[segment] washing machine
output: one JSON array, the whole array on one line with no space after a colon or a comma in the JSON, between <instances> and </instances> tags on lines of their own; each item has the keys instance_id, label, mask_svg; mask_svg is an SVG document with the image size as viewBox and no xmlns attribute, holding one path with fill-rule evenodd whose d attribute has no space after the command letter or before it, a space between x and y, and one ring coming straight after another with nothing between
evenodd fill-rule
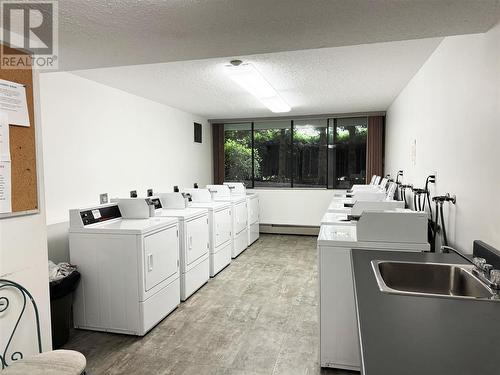
<instances>
[{"instance_id":1,"label":"washing machine","mask_svg":"<svg viewBox=\"0 0 500 375\"><path fill-rule=\"evenodd\" d=\"M231 263L232 255L232 215L230 202L219 202L213 201L210 193L208 189L194 188L183 189L183 193L190 194L191 200L190 207L195 208L203 208L208 210L210 251L209 252L210 277L213 277Z\"/></svg>"},{"instance_id":2,"label":"washing machine","mask_svg":"<svg viewBox=\"0 0 500 375\"><path fill-rule=\"evenodd\" d=\"M207 185L206 187L212 195L214 201L230 202L232 206L232 234L233 238L232 251L232 258L235 258L248 247L248 213L247 208L246 195L233 195L229 186L225 185Z\"/></svg>"},{"instance_id":3,"label":"washing machine","mask_svg":"<svg viewBox=\"0 0 500 375\"><path fill-rule=\"evenodd\" d=\"M380 200L384 200L387 195L387 190L380 188L374 189L366 189L349 192L343 193L335 193L333 199L336 200L348 199L355 200L369 200L373 201Z\"/></svg>"},{"instance_id":4,"label":"washing machine","mask_svg":"<svg viewBox=\"0 0 500 375\"><path fill-rule=\"evenodd\" d=\"M354 203L338 202L333 202L328 208L322 219L321 224L330 224L338 222L347 222L360 216L364 211L383 211L387 210L392 211L404 209L404 201L387 200L389 201L355 201Z\"/></svg>"},{"instance_id":5,"label":"washing machine","mask_svg":"<svg viewBox=\"0 0 500 375\"><path fill-rule=\"evenodd\" d=\"M365 185L357 184L353 185L349 191L352 192L366 190L375 190L380 189L385 190L386 186L389 181L390 180L386 177L382 178L378 176L374 175L371 180L370 184Z\"/></svg>"},{"instance_id":6,"label":"washing machine","mask_svg":"<svg viewBox=\"0 0 500 375\"><path fill-rule=\"evenodd\" d=\"M75 292L73 308L74 324L75 328L143 336L180 304L180 289L178 221L176 218L150 218L148 210L140 209L134 215L136 219L123 218L118 203L90 207L70 210L69 249L71 263L77 265L81 276L81 281Z\"/></svg>"},{"instance_id":7,"label":"washing machine","mask_svg":"<svg viewBox=\"0 0 500 375\"><path fill-rule=\"evenodd\" d=\"M326 212L323 216L321 220L320 225L330 224L345 225L353 225L351 221L348 217L349 215L345 213Z\"/></svg>"},{"instance_id":8,"label":"washing machine","mask_svg":"<svg viewBox=\"0 0 500 375\"><path fill-rule=\"evenodd\" d=\"M416 252L429 251L430 247L427 241L427 214L423 212L403 212L393 211L375 212L369 211L363 213L356 225L321 225L318 240L320 298L319 302L320 340L320 366L360 371L360 351L351 259L351 251L355 249L376 250L409 251Z\"/></svg>"},{"instance_id":9,"label":"washing machine","mask_svg":"<svg viewBox=\"0 0 500 375\"><path fill-rule=\"evenodd\" d=\"M397 186L394 182L389 183L387 191L383 192L362 192L351 197L334 197L327 209L328 212L341 213L345 213L349 214L354 205L359 202L377 202L372 205L376 205L383 202L382 206L388 207L379 209L391 209L391 207L397 208L404 207L404 202L392 200L394 196Z\"/></svg>"},{"instance_id":10,"label":"washing machine","mask_svg":"<svg viewBox=\"0 0 500 375\"><path fill-rule=\"evenodd\" d=\"M381 190L383 185L385 187L388 181L388 178L381 179L381 176L373 175L369 184L355 184L349 189L333 189L334 197L344 197L348 194L352 194L353 192L367 190L373 190L371 191Z\"/></svg>"}]
</instances>

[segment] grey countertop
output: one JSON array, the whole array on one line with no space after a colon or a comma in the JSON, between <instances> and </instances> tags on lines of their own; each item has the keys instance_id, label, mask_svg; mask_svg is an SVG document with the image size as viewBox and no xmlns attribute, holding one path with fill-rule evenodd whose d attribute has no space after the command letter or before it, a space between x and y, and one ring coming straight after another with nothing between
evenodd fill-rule
<instances>
[{"instance_id":1,"label":"grey countertop","mask_svg":"<svg viewBox=\"0 0 500 375\"><path fill-rule=\"evenodd\" d=\"M382 293L379 289L371 265L371 260L425 261L445 263L465 263L456 254L415 253L367 250L352 250L354 279L358 311L361 347L363 362L363 375L487 375L500 374L500 302L496 302L398 295Z\"/></svg>"}]
</instances>

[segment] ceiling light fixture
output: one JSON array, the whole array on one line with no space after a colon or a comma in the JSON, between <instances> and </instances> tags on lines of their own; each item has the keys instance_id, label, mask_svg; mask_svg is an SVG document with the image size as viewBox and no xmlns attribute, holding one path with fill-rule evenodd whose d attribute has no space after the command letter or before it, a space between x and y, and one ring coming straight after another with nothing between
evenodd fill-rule
<instances>
[{"instance_id":1,"label":"ceiling light fixture","mask_svg":"<svg viewBox=\"0 0 500 375\"><path fill-rule=\"evenodd\" d=\"M254 66L248 63L244 63L240 60L232 60L229 65L226 66L226 70L230 78L239 85L254 96L263 104L274 113L280 113L289 112L291 108L279 95L277 92L261 74L256 70Z\"/></svg>"}]
</instances>

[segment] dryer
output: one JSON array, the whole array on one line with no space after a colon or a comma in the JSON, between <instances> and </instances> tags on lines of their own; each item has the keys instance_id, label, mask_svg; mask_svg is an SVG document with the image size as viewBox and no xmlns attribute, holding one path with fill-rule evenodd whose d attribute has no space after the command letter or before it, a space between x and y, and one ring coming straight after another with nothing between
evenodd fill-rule
<instances>
[{"instance_id":1,"label":"dryer","mask_svg":"<svg viewBox=\"0 0 500 375\"><path fill-rule=\"evenodd\" d=\"M76 288L73 309L75 328L137 335L144 335L179 305L180 301L178 222L176 218L149 218L148 209L136 214L137 219L128 219L123 217L118 205L115 203L70 210L69 246L71 263L77 265L81 275L80 287Z\"/></svg>"},{"instance_id":2,"label":"dryer","mask_svg":"<svg viewBox=\"0 0 500 375\"><path fill-rule=\"evenodd\" d=\"M238 182L224 182L224 184L230 188L232 196L246 196L247 208L247 212L248 216L247 221L248 246L255 242L260 236L260 231L259 224L260 226L259 215L259 199L257 194L248 192L244 183Z\"/></svg>"},{"instance_id":3,"label":"dryer","mask_svg":"<svg viewBox=\"0 0 500 375\"><path fill-rule=\"evenodd\" d=\"M248 246L249 246L259 239L260 234L260 230L259 209L260 211L259 202L259 198L257 194L253 193L247 193L246 196L248 212L248 222L247 226L248 234Z\"/></svg>"},{"instance_id":4,"label":"dryer","mask_svg":"<svg viewBox=\"0 0 500 375\"><path fill-rule=\"evenodd\" d=\"M191 188L187 189L182 189L184 193L190 194L191 198L190 208L204 208L208 210L209 228L209 237L210 249L209 253L210 277L213 277L231 263L232 255L232 223L231 202L219 202L213 201L210 193L208 189Z\"/></svg>"},{"instance_id":5,"label":"dryer","mask_svg":"<svg viewBox=\"0 0 500 375\"><path fill-rule=\"evenodd\" d=\"M248 247L248 228L247 224L248 220L248 213L247 208L246 195L232 195L229 186L225 185L207 185L207 187L215 201L230 202L232 205L232 234L233 238L232 253L232 258L235 258Z\"/></svg>"},{"instance_id":6,"label":"dryer","mask_svg":"<svg viewBox=\"0 0 500 375\"><path fill-rule=\"evenodd\" d=\"M164 217L177 219L179 230L180 286L180 297L181 301L185 301L208 281L209 277L209 246L208 223L208 212L206 209L190 208L186 207L187 203L187 199L180 193L163 193L155 197L143 198L132 198L116 199L121 209L126 210L130 205L134 205L138 203L146 210L152 207L153 215L160 218Z\"/></svg>"}]
</instances>

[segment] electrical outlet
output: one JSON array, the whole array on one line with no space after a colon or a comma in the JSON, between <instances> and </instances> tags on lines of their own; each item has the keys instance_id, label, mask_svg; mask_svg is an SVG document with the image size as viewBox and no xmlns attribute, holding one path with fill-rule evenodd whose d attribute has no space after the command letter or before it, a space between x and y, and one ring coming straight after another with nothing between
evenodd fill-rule
<instances>
[{"instance_id":1,"label":"electrical outlet","mask_svg":"<svg viewBox=\"0 0 500 375\"><path fill-rule=\"evenodd\" d=\"M130 197L133 198L137 198L138 194L137 196L137 192L136 190L132 190L131 192L130 190Z\"/></svg>"},{"instance_id":2,"label":"electrical outlet","mask_svg":"<svg viewBox=\"0 0 500 375\"><path fill-rule=\"evenodd\" d=\"M410 153L410 157L411 163L413 167L416 167L417 157L417 140L415 139L411 141Z\"/></svg>"},{"instance_id":3,"label":"electrical outlet","mask_svg":"<svg viewBox=\"0 0 500 375\"><path fill-rule=\"evenodd\" d=\"M104 194L100 194L100 204L107 204L109 202L108 195L107 193L102 193Z\"/></svg>"}]
</instances>

